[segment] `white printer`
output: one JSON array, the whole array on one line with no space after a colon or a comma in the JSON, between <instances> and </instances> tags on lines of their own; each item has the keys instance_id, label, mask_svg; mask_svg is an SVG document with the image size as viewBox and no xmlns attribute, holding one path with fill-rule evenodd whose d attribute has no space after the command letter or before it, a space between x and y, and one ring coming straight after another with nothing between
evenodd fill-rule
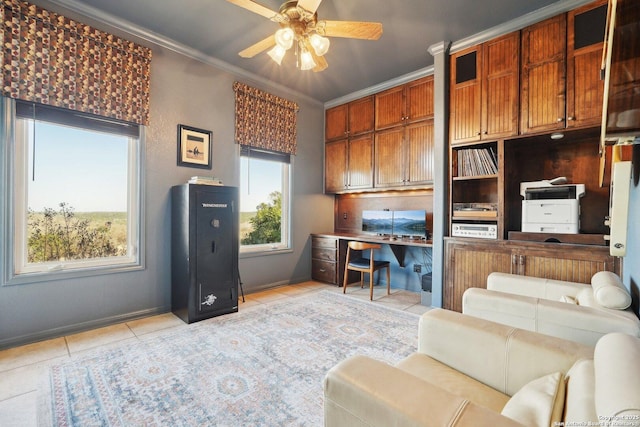
<instances>
[{"instance_id":1,"label":"white printer","mask_svg":"<svg viewBox=\"0 0 640 427\"><path fill-rule=\"evenodd\" d=\"M520 184L520 193L523 198L522 205L522 232L578 234L580 226L580 209L579 200L585 193L585 184L566 184L566 177L559 177L554 179L531 182L524 182Z\"/></svg>"}]
</instances>

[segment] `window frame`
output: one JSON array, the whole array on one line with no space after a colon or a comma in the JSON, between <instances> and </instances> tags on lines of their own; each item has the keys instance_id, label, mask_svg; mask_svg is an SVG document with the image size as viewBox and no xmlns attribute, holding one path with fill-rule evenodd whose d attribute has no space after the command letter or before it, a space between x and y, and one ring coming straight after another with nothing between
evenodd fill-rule
<instances>
[{"instance_id":1,"label":"window frame","mask_svg":"<svg viewBox=\"0 0 640 427\"><path fill-rule=\"evenodd\" d=\"M281 225L281 242L278 244L267 244L243 245L239 235L239 254L240 258L244 258L293 252L292 243L292 229L291 200L293 179L292 181L293 156L287 154L268 151L245 146L240 146L239 160L241 163L243 158L247 158L249 162L248 169L251 169L250 163L252 158L255 159L276 161L281 163L281 177L283 186L281 208L282 212ZM246 177L241 176L239 181L241 189ZM238 170L242 170L241 164Z\"/></svg>"},{"instance_id":2,"label":"window frame","mask_svg":"<svg viewBox=\"0 0 640 427\"><path fill-rule=\"evenodd\" d=\"M27 165L17 166L18 154L25 160L25 153L18 153L16 101L2 96L0 101L0 136L5 143L0 151L0 173L3 182L0 186L0 196L4 202L4 208L0 210L0 237L3 241L0 278L2 286L68 279L140 270L145 269L145 205L144 201L145 185L144 161L145 127L139 125L139 132L133 143L129 142L128 183L129 187L127 208L131 255L120 257L96 258L84 261L69 262L66 268L62 264L46 263L51 267L45 271L39 268L27 268L19 273L18 263L22 263L17 251L24 250L26 243L26 236L16 236L20 229L26 233L26 227L19 228L15 226L25 224L17 218L19 213L26 222L26 200L20 196L26 194L25 184L18 175ZM107 123L111 120L91 117L91 119ZM74 116L80 116L84 113L70 112ZM96 131L101 131L100 126L97 126ZM20 201L24 206L17 206Z\"/></svg>"}]
</instances>

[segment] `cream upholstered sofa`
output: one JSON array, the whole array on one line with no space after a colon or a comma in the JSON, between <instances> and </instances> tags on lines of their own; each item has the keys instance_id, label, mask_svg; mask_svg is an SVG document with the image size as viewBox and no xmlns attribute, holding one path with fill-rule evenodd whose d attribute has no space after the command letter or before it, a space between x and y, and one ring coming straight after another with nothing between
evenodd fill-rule
<instances>
[{"instance_id":1,"label":"cream upholstered sofa","mask_svg":"<svg viewBox=\"0 0 640 427\"><path fill-rule=\"evenodd\" d=\"M333 367L326 375L324 385L324 404L325 426L407 426L475 426L538 426L599 425L602 420L621 420L632 426L640 426L640 339L617 333L604 336L595 348L565 340L515 328L441 309L433 309L422 316L419 323L419 341L417 350L395 366L363 356L352 356Z\"/></svg>"},{"instance_id":2,"label":"cream upholstered sofa","mask_svg":"<svg viewBox=\"0 0 640 427\"><path fill-rule=\"evenodd\" d=\"M629 308L631 301L631 296L617 275L611 272L602 271L595 274L590 281L592 285L502 273L491 273L487 280L487 289L469 288L463 295L463 313L512 326L575 341L593 346L604 334L611 332L621 332L640 337L640 320Z\"/></svg>"}]
</instances>

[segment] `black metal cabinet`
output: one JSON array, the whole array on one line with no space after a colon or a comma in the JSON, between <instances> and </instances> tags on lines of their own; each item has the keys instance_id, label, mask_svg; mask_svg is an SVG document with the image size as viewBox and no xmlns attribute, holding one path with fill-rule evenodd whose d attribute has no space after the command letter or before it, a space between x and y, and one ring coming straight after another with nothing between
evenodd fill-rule
<instances>
[{"instance_id":1,"label":"black metal cabinet","mask_svg":"<svg viewBox=\"0 0 640 427\"><path fill-rule=\"evenodd\" d=\"M220 315L238 311L238 238L238 190L234 187L185 184L172 187L172 311L187 323L193 322Z\"/></svg>"}]
</instances>

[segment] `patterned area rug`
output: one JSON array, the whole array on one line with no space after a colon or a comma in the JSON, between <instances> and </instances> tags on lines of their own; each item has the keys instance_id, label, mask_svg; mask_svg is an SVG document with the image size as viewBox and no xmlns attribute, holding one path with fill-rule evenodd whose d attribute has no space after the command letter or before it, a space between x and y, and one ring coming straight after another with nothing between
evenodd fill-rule
<instances>
[{"instance_id":1,"label":"patterned area rug","mask_svg":"<svg viewBox=\"0 0 640 427\"><path fill-rule=\"evenodd\" d=\"M94 352L53 367L48 378L50 390L40 403L39 425L61 426L321 426L323 422L323 396L322 381L327 371L338 362L353 354L365 354L394 364L416 349L419 316L328 291L320 291L200 322L131 345Z\"/></svg>"}]
</instances>

